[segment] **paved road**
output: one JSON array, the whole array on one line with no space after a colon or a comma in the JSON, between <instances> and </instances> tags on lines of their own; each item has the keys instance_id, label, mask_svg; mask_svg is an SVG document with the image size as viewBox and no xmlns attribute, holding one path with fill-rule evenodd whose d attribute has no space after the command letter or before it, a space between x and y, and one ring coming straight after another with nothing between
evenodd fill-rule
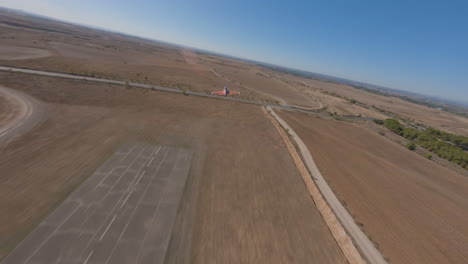
<instances>
[{"instance_id":1,"label":"paved road","mask_svg":"<svg viewBox=\"0 0 468 264\"><path fill-rule=\"evenodd\" d=\"M312 175L317 186L329 205L332 209L346 230L367 260L373 264L387 264L387 261L383 257L379 251L355 222L353 218L343 206L337 198L321 174L312 157L308 149L304 143L291 127L280 117L275 113L271 107L266 108L271 111L272 114L283 127L289 129L289 132L297 144L306 164Z\"/></svg>"},{"instance_id":2,"label":"paved road","mask_svg":"<svg viewBox=\"0 0 468 264\"><path fill-rule=\"evenodd\" d=\"M32 97L15 90L0 86L0 92L1 96L5 98L13 107L12 111L15 113L15 117L9 120L5 123L0 125L0 143L4 143L10 140L23 134L36 125L41 122L45 110L36 99L32 98Z\"/></svg>"},{"instance_id":3,"label":"paved road","mask_svg":"<svg viewBox=\"0 0 468 264\"><path fill-rule=\"evenodd\" d=\"M138 144L121 146L122 147L73 193L22 242L18 246L11 254L4 259L3 264L64 263L68 264L79 263L110 263L114 264L125 263L163 263L170 240L175 219L190 167L192 154L189 150L160 146Z\"/></svg>"},{"instance_id":4,"label":"paved road","mask_svg":"<svg viewBox=\"0 0 468 264\"><path fill-rule=\"evenodd\" d=\"M236 102L256 105L263 106L263 105L278 108L289 110L294 110L303 112L312 113L321 110L322 107L318 108L312 109L301 108L296 106L282 105L272 104L265 104L260 102L249 100L233 97L227 97L198 92L190 91L183 91L179 89L151 85L131 82L127 82L100 78L89 77L71 74L54 72L35 70L11 67L4 66L0 66L0 71L4 71L17 72L23 73L43 76L63 78L70 79L91 81L119 85L128 85L134 87L172 93L183 94L202 97Z\"/></svg>"}]
</instances>

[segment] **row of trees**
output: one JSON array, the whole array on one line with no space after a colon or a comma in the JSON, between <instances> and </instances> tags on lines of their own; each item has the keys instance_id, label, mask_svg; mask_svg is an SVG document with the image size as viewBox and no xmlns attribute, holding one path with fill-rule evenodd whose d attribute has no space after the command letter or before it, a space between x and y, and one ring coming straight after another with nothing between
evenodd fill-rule
<instances>
[{"instance_id":1,"label":"row of trees","mask_svg":"<svg viewBox=\"0 0 468 264\"><path fill-rule=\"evenodd\" d=\"M384 126L395 133L400 135L408 139L426 149L434 153L440 157L455 163L467 169L468 165L468 153L463 150L463 147L468 147L468 138L466 137L455 135L431 128L427 128L426 130L422 131L412 128L407 128L394 119L386 119L383 123Z\"/></svg>"},{"instance_id":2,"label":"row of trees","mask_svg":"<svg viewBox=\"0 0 468 264\"><path fill-rule=\"evenodd\" d=\"M468 148L468 137L460 136L461 135L456 135L441 131L431 128L427 128L427 133L443 141L452 143L458 146L460 146L464 148Z\"/></svg>"}]
</instances>

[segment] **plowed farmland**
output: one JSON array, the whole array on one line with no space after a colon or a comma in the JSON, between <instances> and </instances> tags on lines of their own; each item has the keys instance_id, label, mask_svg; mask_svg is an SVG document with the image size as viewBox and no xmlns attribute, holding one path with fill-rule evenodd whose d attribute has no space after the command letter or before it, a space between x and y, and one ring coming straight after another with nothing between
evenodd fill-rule
<instances>
[{"instance_id":1,"label":"plowed farmland","mask_svg":"<svg viewBox=\"0 0 468 264\"><path fill-rule=\"evenodd\" d=\"M88 177L123 144L134 142L188 148L194 152L192 166L167 257L167 263L193 262L198 263L222 263L231 262L254 263L302 263L312 261L319 263L345 263L343 256L313 203L290 157L274 127L265 117L259 107L229 102L85 82L8 73L0 73L0 80L6 86L39 99L49 110L46 119L37 127L9 143L0 153L0 211L0 234L1 258L11 250L82 182Z\"/></svg>"},{"instance_id":2,"label":"plowed farmland","mask_svg":"<svg viewBox=\"0 0 468 264\"><path fill-rule=\"evenodd\" d=\"M468 179L428 160L385 138L355 125L347 123L321 119L297 113L281 112L280 114L303 140L311 152L321 172L336 194L354 217L356 221L391 263L468 263L468 224Z\"/></svg>"}]
</instances>

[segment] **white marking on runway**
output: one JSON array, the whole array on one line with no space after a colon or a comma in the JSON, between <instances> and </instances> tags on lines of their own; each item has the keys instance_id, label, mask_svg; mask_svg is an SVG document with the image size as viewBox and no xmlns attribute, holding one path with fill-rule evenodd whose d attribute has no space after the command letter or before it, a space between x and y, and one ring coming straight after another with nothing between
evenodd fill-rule
<instances>
[{"instance_id":1,"label":"white marking on runway","mask_svg":"<svg viewBox=\"0 0 468 264\"><path fill-rule=\"evenodd\" d=\"M105 263L106 264L108 263L112 256L118 244L126 230L129 224L133 218L137 209L140 205L149 187L149 184L148 184L145 189L137 204L134 208L130 217L124 228L121 232L119 237ZM167 150L167 151L163 157L152 177L151 180L152 181L154 177L158 172L162 164L165 160L167 155L169 152L169 150Z\"/></svg>"},{"instance_id":2,"label":"white marking on runway","mask_svg":"<svg viewBox=\"0 0 468 264\"><path fill-rule=\"evenodd\" d=\"M98 183L95 187L95 189L102 184L103 180L104 182L106 178L112 173L114 169L113 169Z\"/></svg>"},{"instance_id":3,"label":"white marking on runway","mask_svg":"<svg viewBox=\"0 0 468 264\"><path fill-rule=\"evenodd\" d=\"M103 240L102 239L105 235L110 227L114 221L116 217L116 216L115 214L113 218L107 227L104 232L101 236L99 240Z\"/></svg>"},{"instance_id":4,"label":"white marking on runway","mask_svg":"<svg viewBox=\"0 0 468 264\"><path fill-rule=\"evenodd\" d=\"M83 264L87 264L89 260L94 252L94 249L93 252L92 250L86 259L83 263Z\"/></svg>"},{"instance_id":5,"label":"white marking on runway","mask_svg":"<svg viewBox=\"0 0 468 264\"><path fill-rule=\"evenodd\" d=\"M143 171L143 172L137 181L135 185L138 184L141 179L146 172L147 171Z\"/></svg>"},{"instance_id":6,"label":"white marking on runway","mask_svg":"<svg viewBox=\"0 0 468 264\"><path fill-rule=\"evenodd\" d=\"M69 216L53 231L51 235L48 236L46 240L42 242L36 250L28 257L24 263L27 263L39 250L44 244L48 242L51 237L54 236L58 229L61 228L76 211L80 206L77 206Z\"/></svg>"}]
</instances>

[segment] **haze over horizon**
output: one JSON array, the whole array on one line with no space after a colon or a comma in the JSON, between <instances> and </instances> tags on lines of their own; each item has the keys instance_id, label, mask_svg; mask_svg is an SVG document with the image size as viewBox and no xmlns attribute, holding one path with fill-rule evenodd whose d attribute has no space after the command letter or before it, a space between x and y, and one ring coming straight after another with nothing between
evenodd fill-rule
<instances>
[{"instance_id":1,"label":"haze over horizon","mask_svg":"<svg viewBox=\"0 0 468 264\"><path fill-rule=\"evenodd\" d=\"M371 1L349 2L301 1L292 5L273 1L263 2L237 1L233 3L214 1L159 1L139 0L135 1L85 0L79 2L73 1L46 0L40 2L31 0L0 0L0 6L17 9L62 20L216 52L238 57L354 80L396 89L468 103L468 34L464 33L468 24L468 3L460 0L442 4L434 1L393 1L389 3L378 3Z\"/></svg>"}]
</instances>

